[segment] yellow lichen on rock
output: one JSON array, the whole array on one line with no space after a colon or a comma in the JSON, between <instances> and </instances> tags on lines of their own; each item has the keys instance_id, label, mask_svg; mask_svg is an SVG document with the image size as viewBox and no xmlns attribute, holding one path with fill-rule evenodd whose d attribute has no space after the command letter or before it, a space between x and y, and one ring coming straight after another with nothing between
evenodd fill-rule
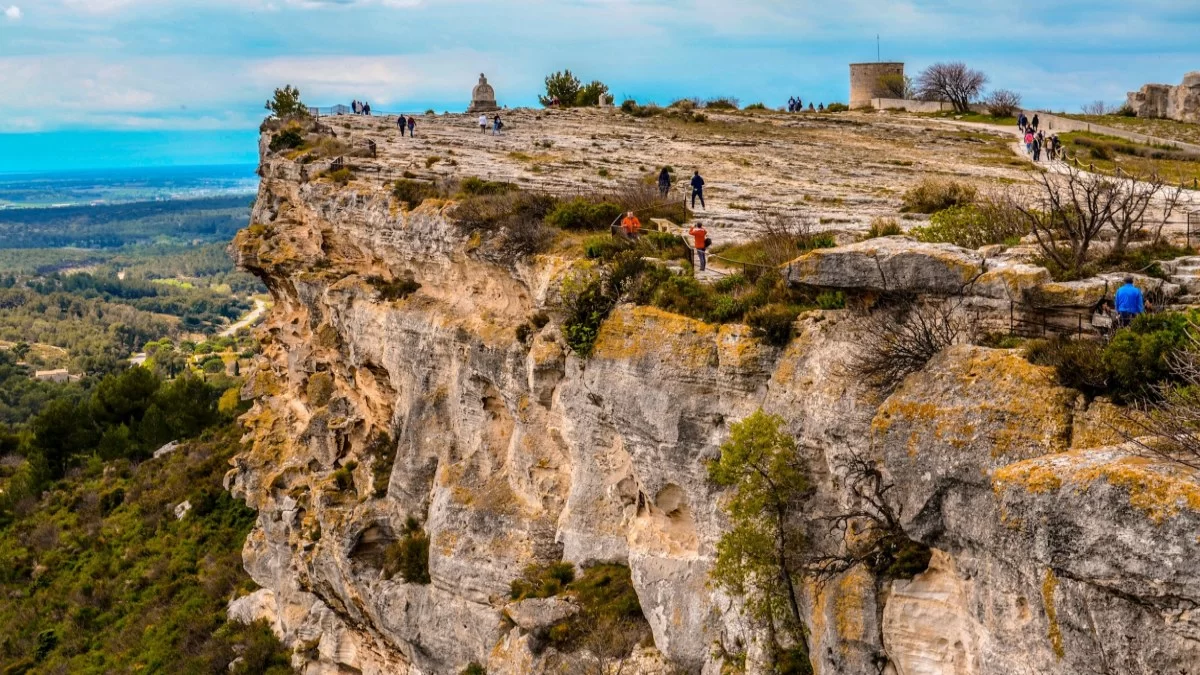
<instances>
[{"instance_id":1,"label":"yellow lichen on rock","mask_svg":"<svg viewBox=\"0 0 1200 675\"><path fill-rule=\"evenodd\" d=\"M716 365L717 353L716 338L718 334L717 326L647 306L622 306L613 311L609 318L602 324L594 347L593 358L617 361L632 361L657 356L669 360L674 367L689 370L700 370Z\"/></svg>"}]
</instances>

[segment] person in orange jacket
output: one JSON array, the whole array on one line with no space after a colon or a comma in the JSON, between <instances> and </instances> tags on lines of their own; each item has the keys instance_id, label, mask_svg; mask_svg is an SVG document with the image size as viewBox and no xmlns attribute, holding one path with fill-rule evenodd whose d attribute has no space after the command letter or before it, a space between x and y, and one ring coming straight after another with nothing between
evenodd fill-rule
<instances>
[{"instance_id":1,"label":"person in orange jacket","mask_svg":"<svg viewBox=\"0 0 1200 675\"><path fill-rule=\"evenodd\" d=\"M633 211L629 211L622 221L621 225L626 235L631 238L637 237L640 233L641 225L640 221L635 215Z\"/></svg>"},{"instance_id":2,"label":"person in orange jacket","mask_svg":"<svg viewBox=\"0 0 1200 675\"><path fill-rule=\"evenodd\" d=\"M694 245L697 252L700 271L705 271L706 267L706 250L710 242L707 236L708 234L702 225L694 225L688 231L689 235L694 236Z\"/></svg>"}]
</instances>

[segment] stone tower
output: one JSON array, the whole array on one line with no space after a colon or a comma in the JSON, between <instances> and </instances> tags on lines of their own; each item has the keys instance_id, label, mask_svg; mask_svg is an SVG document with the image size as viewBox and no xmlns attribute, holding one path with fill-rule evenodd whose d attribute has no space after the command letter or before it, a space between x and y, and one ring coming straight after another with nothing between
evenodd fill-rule
<instances>
[{"instance_id":1,"label":"stone tower","mask_svg":"<svg viewBox=\"0 0 1200 675\"><path fill-rule=\"evenodd\" d=\"M485 75L481 73L479 80L472 93L472 101L467 111L469 113L475 113L496 111L500 109L497 104L494 89L487 81Z\"/></svg>"},{"instance_id":2,"label":"stone tower","mask_svg":"<svg viewBox=\"0 0 1200 675\"><path fill-rule=\"evenodd\" d=\"M880 78L887 75L904 75L904 64L896 62L873 62L850 64L850 96L849 107L854 108L869 107L873 98L893 98L893 95L884 90L880 83Z\"/></svg>"}]
</instances>

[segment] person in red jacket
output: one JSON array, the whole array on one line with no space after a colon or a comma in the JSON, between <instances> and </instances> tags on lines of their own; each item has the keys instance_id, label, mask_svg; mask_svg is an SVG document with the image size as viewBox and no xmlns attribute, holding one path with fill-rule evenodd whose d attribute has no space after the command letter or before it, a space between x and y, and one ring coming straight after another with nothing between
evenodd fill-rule
<instances>
[{"instance_id":1,"label":"person in red jacket","mask_svg":"<svg viewBox=\"0 0 1200 675\"><path fill-rule=\"evenodd\" d=\"M689 230L689 235L694 237L695 248L697 252L700 271L705 271L706 267L706 251L709 241L707 236L707 232L702 225L694 225Z\"/></svg>"}]
</instances>

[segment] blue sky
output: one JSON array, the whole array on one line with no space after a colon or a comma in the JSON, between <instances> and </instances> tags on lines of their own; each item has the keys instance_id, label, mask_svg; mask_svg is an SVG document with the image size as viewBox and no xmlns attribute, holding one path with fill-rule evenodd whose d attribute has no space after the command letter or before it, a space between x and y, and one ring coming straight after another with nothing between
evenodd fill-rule
<instances>
[{"instance_id":1,"label":"blue sky","mask_svg":"<svg viewBox=\"0 0 1200 675\"><path fill-rule=\"evenodd\" d=\"M462 110L479 72L487 72L503 105L533 105L546 72L569 67L582 78L606 81L617 96L666 102L678 97L727 95L777 105L791 94L825 102L848 98L848 62L875 59L875 34L882 35L883 59L906 61L910 75L938 60L961 60L990 74L992 86L1021 91L1028 106L1070 110L1097 99L1115 103L1147 81L1177 83L1188 70L1200 69L1200 4L1195 0L907 0L842 0L838 3L785 0L0 0L0 172L42 168L254 162L255 132L271 89L288 82L299 86L307 103L325 105L366 98L378 110Z\"/></svg>"}]
</instances>

